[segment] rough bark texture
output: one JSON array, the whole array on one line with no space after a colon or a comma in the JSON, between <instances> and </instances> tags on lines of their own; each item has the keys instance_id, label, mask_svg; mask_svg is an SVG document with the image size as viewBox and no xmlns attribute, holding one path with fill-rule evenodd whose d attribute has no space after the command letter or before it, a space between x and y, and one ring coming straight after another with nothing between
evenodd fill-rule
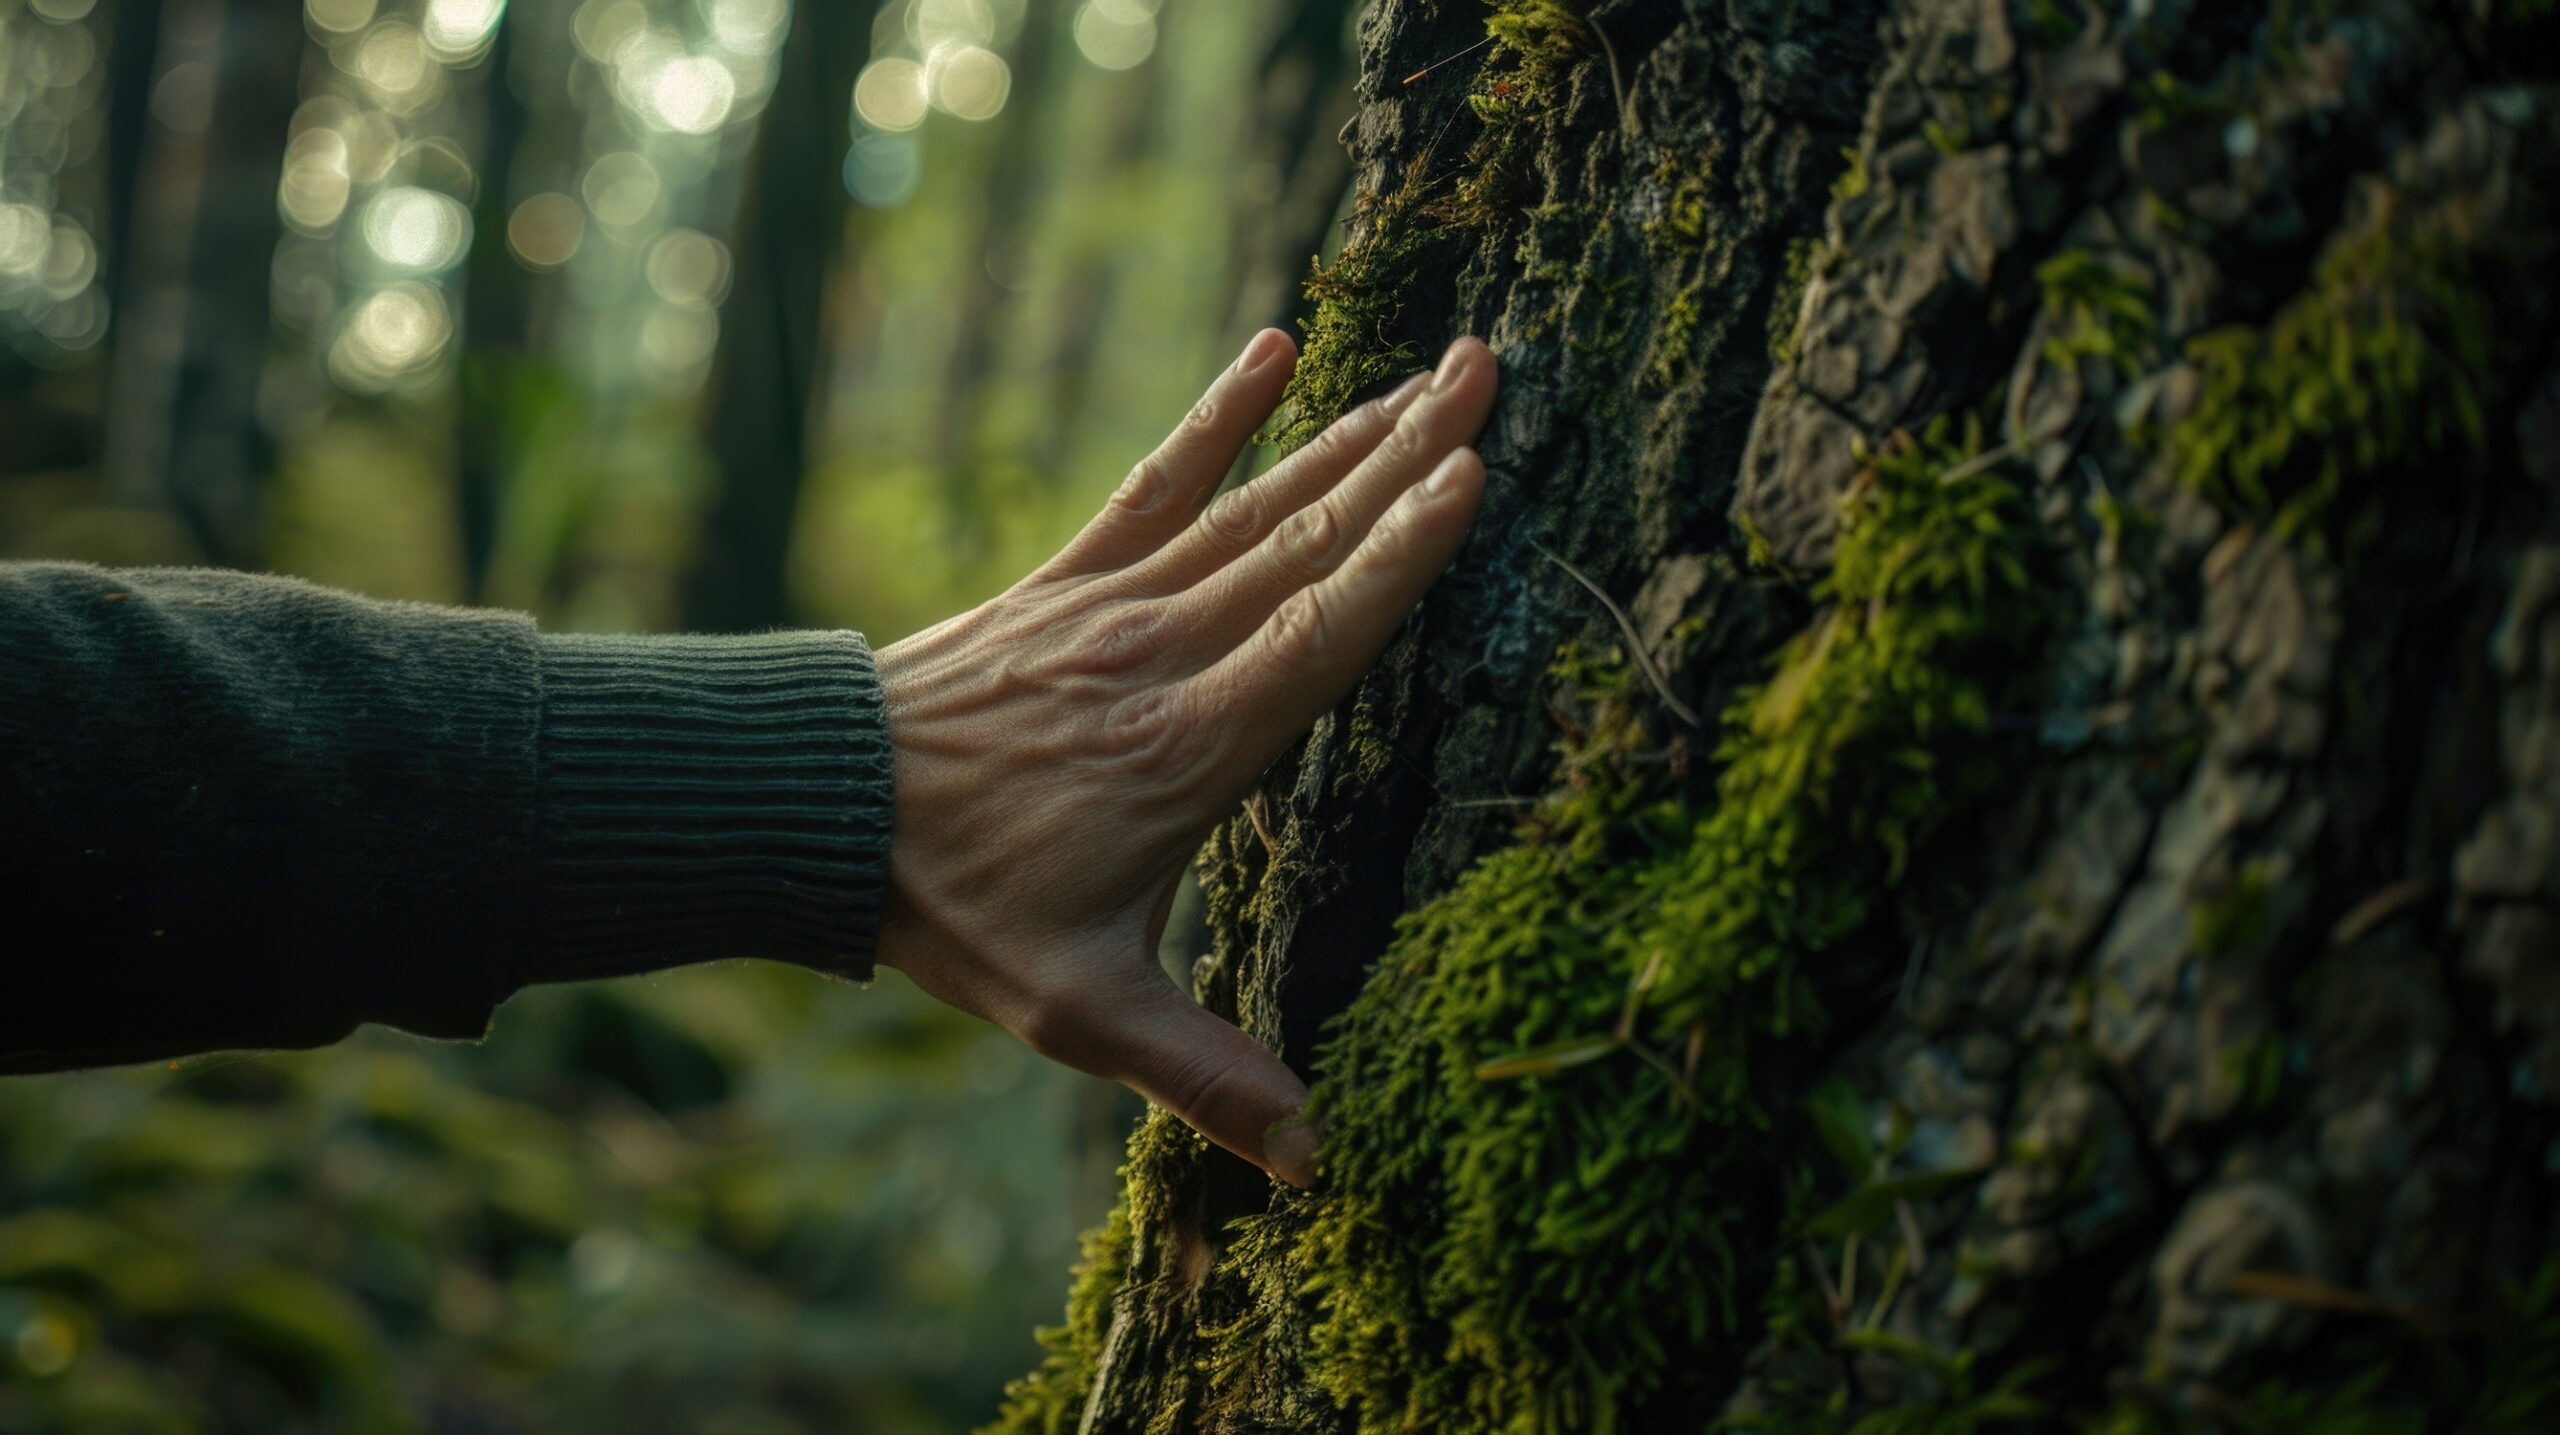
<instances>
[{"instance_id":1,"label":"rough bark texture","mask_svg":"<svg viewBox=\"0 0 2560 1435\"><path fill-rule=\"evenodd\" d=\"M1353 233L1314 294L1298 434L1463 331L1491 338L1507 378L1483 451L1495 478L1468 551L1388 657L1203 856L1215 944L1199 989L1313 1076L1331 1125L1320 1189L1283 1193L1155 1113L1133 1137L1127 1201L1094 1240L1048 1364L1009 1393L1005 1430L1700 1429L1721 1420L1787 1430L2547 1428L2560 1414L2560 1279L2551 1260L2560 1054L2560 369L2553 354L2560 131L2549 4L2154 0L1383 0L1365 28ZM1485 37L1497 44L1408 85L1403 78Z\"/></svg>"}]
</instances>

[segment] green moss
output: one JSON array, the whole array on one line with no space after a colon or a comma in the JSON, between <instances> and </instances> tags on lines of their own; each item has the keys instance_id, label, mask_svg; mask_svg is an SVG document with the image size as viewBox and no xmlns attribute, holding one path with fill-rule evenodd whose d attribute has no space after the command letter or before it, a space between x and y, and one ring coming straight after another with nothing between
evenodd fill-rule
<instances>
[{"instance_id":1,"label":"green moss","mask_svg":"<svg viewBox=\"0 0 2560 1435\"><path fill-rule=\"evenodd\" d=\"M1485 15L1485 33L1499 42L1500 48L1522 57L1523 79L1546 79L1590 48L1590 28L1581 17L1586 6L1566 0L1485 0L1493 15Z\"/></svg>"},{"instance_id":2,"label":"green moss","mask_svg":"<svg viewBox=\"0 0 2560 1435\"><path fill-rule=\"evenodd\" d=\"M2035 45L2044 50L2057 50L2079 35L2085 27L2086 19L2075 6L2065 4L2060 0L2027 0L2025 30Z\"/></svg>"},{"instance_id":3,"label":"green moss","mask_svg":"<svg viewBox=\"0 0 2560 1435\"><path fill-rule=\"evenodd\" d=\"M2022 495L1995 474L1939 481L1964 453L1942 433L1876 458L1852 500L1821 618L1726 715L1716 801L1697 806L1626 776L1643 727L1629 716L1596 722L1568 761L1569 784L1536 814L1518 845L1487 858L1444 897L1414 914L1323 1050L1318 1100L1330 1122L1323 1199L1311 1203L1294 1257L1321 1312L1307 1350L1311 1376L1365 1431L1441 1427L1512 1431L1607 1429L1673 1369L1735 1333L1754 1201L1742 1182L1774 1114L1762 1088L1768 1051L1815 1026L1809 966L1866 926L1919 840L1992 774L1980 764L1995 674L2015 673L2032 623Z\"/></svg>"},{"instance_id":4,"label":"green moss","mask_svg":"<svg viewBox=\"0 0 2560 1435\"><path fill-rule=\"evenodd\" d=\"M1784 269L1767 317L1769 353L1773 365L1782 366L1793 359L1805 320L1804 301L1812 281L1834 253L1827 245L1804 236L1791 241L1786 251Z\"/></svg>"},{"instance_id":5,"label":"green moss","mask_svg":"<svg viewBox=\"0 0 2560 1435\"><path fill-rule=\"evenodd\" d=\"M2085 358L2104 362L2125 378L2146 371L2156 325L2150 302L2151 286L2147 279L2127 273L2086 251L2064 251L2039 266L2036 273L2045 309L2061 319L2041 349L2047 361L2069 369Z\"/></svg>"},{"instance_id":6,"label":"green moss","mask_svg":"<svg viewBox=\"0 0 2560 1435\"><path fill-rule=\"evenodd\" d=\"M1132 1238L1131 1203L1124 1198L1102 1225L1086 1233L1068 1297L1065 1319L1060 1326L1040 1330L1036 1336L1046 1353L1039 1368L1007 1386L998 1418L985 1429L985 1435L1072 1435L1101 1364L1111 1322L1114 1298L1124 1283Z\"/></svg>"},{"instance_id":7,"label":"green moss","mask_svg":"<svg viewBox=\"0 0 2560 1435\"><path fill-rule=\"evenodd\" d=\"M2211 896L2198 901L2189 909L2190 941L2197 954L2209 961L2230 959L2253 947L2268 933L2275 892L2275 872L2270 864L2258 861L2247 863Z\"/></svg>"},{"instance_id":8,"label":"green moss","mask_svg":"<svg viewBox=\"0 0 2560 1435\"><path fill-rule=\"evenodd\" d=\"M1831 186L1830 193L1834 201L1853 200L1865 194L1870 185L1870 178L1861 149L1855 146L1845 146L1841 151L1845 166Z\"/></svg>"},{"instance_id":9,"label":"green moss","mask_svg":"<svg viewBox=\"0 0 2560 1435\"><path fill-rule=\"evenodd\" d=\"M2352 482L2415 458L2476 447L2484 437L2488 363L2488 302L2452 243L2395 232L2386 205L2366 231L2331 249L2318 264L2311 286L2264 328L2231 327L2198 337L2187 348L2203 384L2193 413L2172 435L2173 460L2180 479L2230 509L2267 522L2281 536L2312 526Z\"/></svg>"},{"instance_id":10,"label":"green moss","mask_svg":"<svg viewBox=\"0 0 2560 1435\"><path fill-rule=\"evenodd\" d=\"M1291 451L1323 431L1375 386L1410 372L1420 361L1415 345L1389 337L1401 311L1401 296L1417 274L1441 231L1431 215L1419 160L1390 194L1363 194L1356 203L1351 237L1330 265L1317 263L1304 289L1316 307L1306 322L1301 356L1284 400L1284 417L1264 440Z\"/></svg>"},{"instance_id":11,"label":"green moss","mask_svg":"<svg viewBox=\"0 0 2560 1435\"><path fill-rule=\"evenodd\" d=\"M1675 386L1682 375L1695 369L1693 350L1703 318L1704 280L1689 285L1676 295L1654 328L1649 347L1649 354L1639 378L1639 392L1651 396L1666 392Z\"/></svg>"}]
</instances>

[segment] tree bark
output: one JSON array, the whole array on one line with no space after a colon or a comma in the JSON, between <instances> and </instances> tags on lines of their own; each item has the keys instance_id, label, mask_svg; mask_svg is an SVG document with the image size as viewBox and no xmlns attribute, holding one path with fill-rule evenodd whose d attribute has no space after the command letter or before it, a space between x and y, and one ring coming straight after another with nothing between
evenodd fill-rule
<instances>
[{"instance_id":1,"label":"tree bark","mask_svg":"<svg viewBox=\"0 0 2560 1435\"><path fill-rule=\"evenodd\" d=\"M1046 1365L1010 1390L1000 1430L1697 1430L1724 1417L1775 1430L2543 1429L2560 1409L2560 1265L2551 1256L2560 1060L2560 457L2560 98L2549 6L1950 0L1383 0L1364 26L1353 232L1324 275L1298 386L1299 436L1465 332L1493 341L1506 387L1481 446L1493 479L1467 549L1393 649L1202 855L1214 944L1198 990L1310 1075L1329 1126L1318 1189L1286 1193L1156 1112L1133 1135L1124 1205L1095 1237Z\"/></svg>"}]
</instances>

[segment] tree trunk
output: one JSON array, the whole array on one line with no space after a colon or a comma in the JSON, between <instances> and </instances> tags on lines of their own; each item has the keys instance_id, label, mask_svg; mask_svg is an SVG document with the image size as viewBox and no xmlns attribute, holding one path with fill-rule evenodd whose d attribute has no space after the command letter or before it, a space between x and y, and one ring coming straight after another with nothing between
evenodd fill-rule
<instances>
[{"instance_id":1,"label":"tree trunk","mask_svg":"<svg viewBox=\"0 0 2560 1435\"><path fill-rule=\"evenodd\" d=\"M456 504L465 593L473 603L486 600L507 480L508 456L522 439L511 422L511 406L532 333L535 299L522 267L510 253L507 231L514 195L510 187L527 129L527 108L510 78L521 14L503 14L476 81L481 120L478 146L483 179L475 206L472 240L463 279L464 321L455 471Z\"/></svg>"},{"instance_id":2,"label":"tree trunk","mask_svg":"<svg viewBox=\"0 0 2560 1435\"><path fill-rule=\"evenodd\" d=\"M1002 1430L1699 1430L1723 1417L1778 1430L2548 1429L2560 1414L2560 1264L2550 1256L2560 1155L2560 363L2554 363L2560 114L2549 3L1988 0L1382 0L1363 30L1354 232L1315 292L1295 437L1468 331L1494 342L1506 387L1482 446L1493 480L1467 550L1384 661L1204 852L1214 945L1199 990L1311 1075L1329 1128L1318 1189L1282 1192L1157 1112L1133 1136L1124 1205L1095 1237L1046 1365L1010 1391Z\"/></svg>"},{"instance_id":3,"label":"tree trunk","mask_svg":"<svg viewBox=\"0 0 2560 1435\"><path fill-rule=\"evenodd\" d=\"M1062 472L1078 430L1092 412L1088 397L1117 293L1129 264L1124 257L1095 252L1076 264L1059 297L1058 344L1048 364L1047 421L1037 429L1031 460L1040 471ZM1089 81L1106 87L1107 118L1089 172L1106 174L1124 170L1150 154L1168 83L1160 60ZM1178 15L1162 23L1180 24Z\"/></svg>"},{"instance_id":4,"label":"tree trunk","mask_svg":"<svg viewBox=\"0 0 2560 1435\"><path fill-rule=\"evenodd\" d=\"M286 133L297 102L305 39L299 11L287 5L185 0L161 11L156 72L138 163L127 146L134 119L126 87L115 102L111 183L120 191L131 178L130 208L119 214L110 257L127 270L110 278L121 304L107 410L104 463L108 491L126 502L165 503L180 517L208 562L254 568L264 545L264 495L273 459L273 442L257 404L270 333L270 278L280 230L276 197ZM119 32L119 40L153 44L150 32Z\"/></svg>"},{"instance_id":5,"label":"tree trunk","mask_svg":"<svg viewBox=\"0 0 2560 1435\"><path fill-rule=\"evenodd\" d=\"M1292 327L1309 315L1302 284L1309 262L1323 247L1340 208L1351 166L1337 138L1352 112L1346 31L1354 6L1350 0L1274 0L1261 18L1263 43L1249 91L1230 243L1233 298L1227 336L1240 346L1251 332L1265 325Z\"/></svg>"},{"instance_id":6,"label":"tree trunk","mask_svg":"<svg viewBox=\"0 0 2560 1435\"><path fill-rule=\"evenodd\" d=\"M867 8L834 3L800 3L782 49L774 94L759 121L755 155L736 230L733 287L725 304L705 431L719 479L684 595L685 624L698 631L741 632L776 626L789 619L785 561L809 451L811 413L819 379L819 333L827 282L844 234L845 194L838 176L848 138L851 84L867 58L870 32Z\"/></svg>"},{"instance_id":7,"label":"tree trunk","mask_svg":"<svg viewBox=\"0 0 2560 1435\"><path fill-rule=\"evenodd\" d=\"M1057 121L1051 102L1052 83L1061 61L1062 10L1055 5L1028 6L1013 52L1012 82L1006 110L997 118L981 185L984 203L978 217L979 262L957 275L951 300L956 312L953 346L945 366L930 450L945 500L955 515L973 514L984 501L979 468L990 437L985 431L987 404L1006 337L998 325L1006 290L994 271L1000 266L1017 274L1027 259L1028 231L1045 189L1044 162Z\"/></svg>"}]
</instances>

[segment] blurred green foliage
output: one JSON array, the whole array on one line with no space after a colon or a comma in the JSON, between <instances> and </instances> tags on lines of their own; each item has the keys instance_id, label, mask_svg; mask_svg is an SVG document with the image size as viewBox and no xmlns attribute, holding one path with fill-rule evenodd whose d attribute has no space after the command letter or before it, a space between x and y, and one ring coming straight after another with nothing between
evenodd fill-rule
<instances>
[{"instance_id":1,"label":"blurred green foliage","mask_svg":"<svg viewBox=\"0 0 2560 1435\"><path fill-rule=\"evenodd\" d=\"M786 968L744 963L518 995L480 1045L433 1044L374 1029L325 1052L208 1056L161 1068L0 1080L0 1431L943 1431L982 1421L1057 1312L1057 1275L1107 1204L1134 1098L1033 1059L994 1029L929 1002L892 975L865 992ZM230 421L273 438L258 497L264 567L382 596L455 603L471 594L461 472L488 465L495 505L480 601L534 611L549 629L644 630L674 626L722 476L705 429L720 357L634 377L657 319L735 315L649 270L665 236L726 243L755 120L747 78L728 126L700 136L640 122L691 94L632 84L615 33L707 45L776 9L760 0L609 0L499 12L449 0L305 0L306 60L296 135L399 136L328 220L330 144L300 142L288 157L272 333L246 351L267 366ZM977 124L941 114L877 140L915 164L913 191L867 208L822 174L795 200L842 215L789 558L796 621L855 627L884 643L999 590L1071 534L1264 315L1233 315L1235 225L1254 222L1235 92L1252 70L1265 7L1186 0L1063 5L1055 24L1023 28L1021 4L890 0L871 9L875 58L994 14L1017 103ZM204 561L168 496L117 485L104 436L132 408L119 277L101 260L74 288L14 277L0 360L0 555L135 563ZM139 0L0 0L0 21L82 65L0 71L0 154L41 158L0 175L16 263L78 241L112 257L117 48L164 12ZM389 279L360 229L368 200L404 187L406 214L450 215L418 193L463 199L482 233L434 274ZM451 331L392 376L339 362L348 343L402 338L366 329L365 296L398 291ZM484 48L434 52L430 88L390 99L363 45L427 32L468 10ZM511 227L494 270L479 267L499 216L579 214L575 258L535 264ZM592 179L638 153L666 183L647 219L616 224ZM521 136L512 155L487 153L495 35L513 45ZM468 283L502 279L518 333L477 333ZM1022 34L1054 49L1035 96ZM1008 147L1026 178L1014 193L991 181ZM201 213L209 232L263 209Z\"/></svg>"},{"instance_id":2,"label":"blurred green foliage","mask_svg":"<svg viewBox=\"0 0 2560 1435\"><path fill-rule=\"evenodd\" d=\"M167 1068L0 1082L0 1430L938 1430L985 1404L1054 1302L1051 1274L1108 1173L1094 1166L1127 1113L1116 1092L1042 1069L1007 1037L901 989L861 993L783 968L728 966L519 996L482 1046L437 1044L374 1031L329 1052L196 1058Z\"/></svg>"}]
</instances>

